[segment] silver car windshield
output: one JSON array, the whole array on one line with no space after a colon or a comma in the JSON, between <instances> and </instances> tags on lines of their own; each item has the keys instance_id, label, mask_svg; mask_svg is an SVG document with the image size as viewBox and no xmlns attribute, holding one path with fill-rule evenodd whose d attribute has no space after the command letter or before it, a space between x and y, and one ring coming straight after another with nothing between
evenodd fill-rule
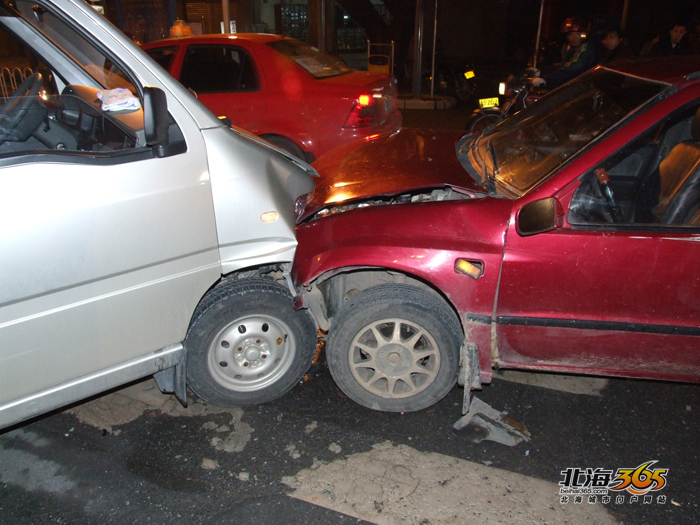
<instances>
[{"instance_id":1,"label":"silver car windshield","mask_svg":"<svg viewBox=\"0 0 700 525\"><path fill-rule=\"evenodd\" d=\"M668 84L651 81L600 68L586 74L560 88L490 129L475 140L465 142L458 151L462 164L470 164L469 172L476 172L485 186L498 183L512 196L520 196L546 179L548 175L571 157L660 93L669 88Z\"/></svg>"},{"instance_id":2,"label":"silver car windshield","mask_svg":"<svg viewBox=\"0 0 700 525\"><path fill-rule=\"evenodd\" d=\"M135 87L127 78L126 74L99 49L76 31L51 12L34 1L15 0L11 2L4 2L11 10L14 6L21 17L39 31L58 48L73 60L104 89L125 88L137 95Z\"/></svg>"},{"instance_id":3,"label":"silver car windshield","mask_svg":"<svg viewBox=\"0 0 700 525\"><path fill-rule=\"evenodd\" d=\"M324 52L295 40L288 39L269 42L268 45L294 61L315 77L320 79L349 73L353 70L340 60Z\"/></svg>"}]
</instances>

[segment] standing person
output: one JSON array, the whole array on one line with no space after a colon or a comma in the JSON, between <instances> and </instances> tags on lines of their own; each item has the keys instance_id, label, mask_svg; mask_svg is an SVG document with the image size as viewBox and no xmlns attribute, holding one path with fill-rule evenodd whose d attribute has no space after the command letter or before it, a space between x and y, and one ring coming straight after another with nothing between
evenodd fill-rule
<instances>
[{"instance_id":1,"label":"standing person","mask_svg":"<svg viewBox=\"0 0 700 525\"><path fill-rule=\"evenodd\" d=\"M619 27L612 27L604 31L602 40L601 42L604 50L602 59L600 63L603 64L618 61L630 60L636 58L635 55L624 38L624 36Z\"/></svg>"},{"instance_id":2,"label":"standing person","mask_svg":"<svg viewBox=\"0 0 700 525\"><path fill-rule=\"evenodd\" d=\"M584 25L579 19L571 18L567 18L562 24L561 31L565 36L566 41L561 49L561 66L565 66L575 61L578 57L583 46L584 32L585 30Z\"/></svg>"},{"instance_id":3,"label":"standing person","mask_svg":"<svg viewBox=\"0 0 700 525\"><path fill-rule=\"evenodd\" d=\"M669 32L668 36L661 39L653 46L649 52L649 57L660 56L666 56L687 55L693 53L693 48L686 36L688 32L688 25L684 22L677 22Z\"/></svg>"},{"instance_id":4,"label":"standing person","mask_svg":"<svg viewBox=\"0 0 700 525\"><path fill-rule=\"evenodd\" d=\"M586 34L584 26L579 19L567 18L562 25L562 31L566 36L566 43L562 49L562 55L563 61L558 68L548 71L543 71L541 78L536 80L539 82L544 81L548 87L556 87L565 83L597 65L599 58L594 48L590 43L585 41Z\"/></svg>"}]
</instances>

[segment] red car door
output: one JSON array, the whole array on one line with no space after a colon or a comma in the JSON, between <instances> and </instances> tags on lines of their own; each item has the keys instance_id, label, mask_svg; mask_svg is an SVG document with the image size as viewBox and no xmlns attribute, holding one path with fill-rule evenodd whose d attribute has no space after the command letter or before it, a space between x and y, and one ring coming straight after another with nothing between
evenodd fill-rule
<instances>
[{"instance_id":1,"label":"red car door","mask_svg":"<svg viewBox=\"0 0 700 525\"><path fill-rule=\"evenodd\" d=\"M262 81L252 53L241 46L218 43L208 43L206 44L192 44L187 47L178 79L184 86L194 91L201 102L218 116L228 117L234 125L255 132L257 123L265 112L266 102Z\"/></svg>"},{"instance_id":2,"label":"red car door","mask_svg":"<svg viewBox=\"0 0 700 525\"><path fill-rule=\"evenodd\" d=\"M693 172L691 157L700 151L700 141L690 136L689 123L697 108L686 109L682 115L670 119L634 143L584 174L576 190L574 185L557 196L567 219L566 225L548 232L527 236L520 235L514 223L508 232L496 312L498 349L503 365L673 379L697 379L700 374L700 281L697 277L700 261L700 194L694 187L700 180L699 156ZM617 210L606 199L598 177L602 173L608 174Z\"/></svg>"}]
</instances>

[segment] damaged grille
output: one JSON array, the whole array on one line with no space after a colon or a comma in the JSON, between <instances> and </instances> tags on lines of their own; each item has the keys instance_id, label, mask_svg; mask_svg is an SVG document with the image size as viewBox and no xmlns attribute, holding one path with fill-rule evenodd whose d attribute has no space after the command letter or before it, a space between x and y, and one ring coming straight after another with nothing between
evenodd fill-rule
<instances>
[{"instance_id":1,"label":"damaged grille","mask_svg":"<svg viewBox=\"0 0 700 525\"><path fill-rule=\"evenodd\" d=\"M353 202L346 204L340 204L323 208L307 219L310 221L352 210L358 208L366 208L372 206L376 206L400 204L443 201L468 199L473 197L469 194L457 192L452 188L448 187L429 191L419 191L390 196L379 196L371 199Z\"/></svg>"}]
</instances>

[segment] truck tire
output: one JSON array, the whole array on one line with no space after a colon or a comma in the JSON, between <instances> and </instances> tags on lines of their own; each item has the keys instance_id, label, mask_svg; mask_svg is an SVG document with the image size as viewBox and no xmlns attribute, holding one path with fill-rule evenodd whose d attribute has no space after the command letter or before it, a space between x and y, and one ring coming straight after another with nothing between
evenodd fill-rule
<instances>
[{"instance_id":1,"label":"truck tire","mask_svg":"<svg viewBox=\"0 0 700 525\"><path fill-rule=\"evenodd\" d=\"M316 333L314 321L307 310L294 310L291 295L287 289L272 280L262 279L227 280L209 292L197 307L185 341L187 352L187 383L197 396L215 405L225 407L261 404L277 399L292 389L309 369L316 350Z\"/></svg>"},{"instance_id":2,"label":"truck tire","mask_svg":"<svg viewBox=\"0 0 700 525\"><path fill-rule=\"evenodd\" d=\"M413 286L388 284L370 288L357 294L345 304L331 326L326 353L329 369L338 387L349 397L361 405L375 410L393 412L411 412L427 408L442 399L454 386L458 377L459 351L463 337L459 321L452 309L437 295Z\"/></svg>"}]
</instances>

